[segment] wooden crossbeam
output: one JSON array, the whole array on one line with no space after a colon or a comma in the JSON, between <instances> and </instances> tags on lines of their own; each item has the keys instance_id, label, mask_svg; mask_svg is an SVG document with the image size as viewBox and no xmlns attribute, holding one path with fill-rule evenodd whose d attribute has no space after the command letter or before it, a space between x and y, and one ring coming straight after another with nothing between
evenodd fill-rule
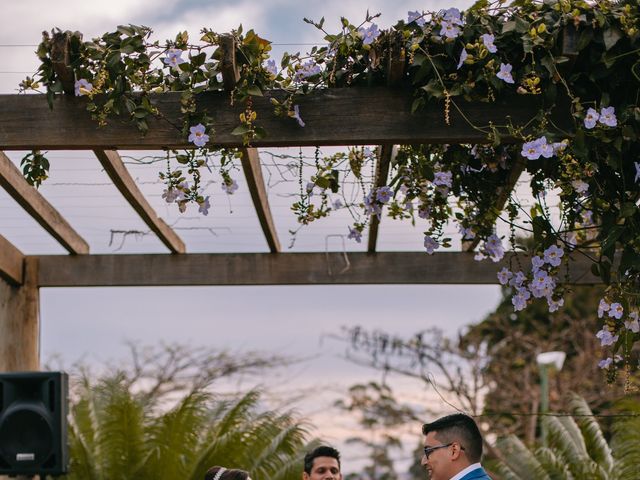
<instances>
[{"instance_id":1,"label":"wooden crossbeam","mask_svg":"<svg viewBox=\"0 0 640 480\"><path fill-rule=\"evenodd\" d=\"M68 251L73 254L89 254L89 247L85 240L75 231L55 208L32 186L25 180L20 171L4 153L0 151L0 184L19 205L32 217Z\"/></svg>"},{"instance_id":2,"label":"wooden crossbeam","mask_svg":"<svg viewBox=\"0 0 640 480\"><path fill-rule=\"evenodd\" d=\"M522 173L526 167L526 161L524 158L518 157L512 167L505 185L499 189L497 198L493 206L493 218L490 223L493 224L502 211L511 193L515 187ZM479 237L476 237L469 241L463 241L462 248L466 251L473 251L480 241Z\"/></svg>"},{"instance_id":3,"label":"wooden crossbeam","mask_svg":"<svg viewBox=\"0 0 640 480\"><path fill-rule=\"evenodd\" d=\"M145 223L158 237L167 248L173 253L185 253L186 249L184 243L172 228L168 225L159 217L141 192L125 166L118 152L111 150L94 150L94 153L109 176L114 184L132 207Z\"/></svg>"},{"instance_id":4,"label":"wooden crossbeam","mask_svg":"<svg viewBox=\"0 0 640 480\"><path fill-rule=\"evenodd\" d=\"M390 165L397 152L397 148L392 145L383 145L379 147L376 171L376 177L374 181L375 188L378 188L386 185L387 183ZM377 215L371 215L370 221L368 243L368 252L372 253L376 251L377 242L380 219Z\"/></svg>"},{"instance_id":5,"label":"wooden crossbeam","mask_svg":"<svg viewBox=\"0 0 640 480\"><path fill-rule=\"evenodd\" d=\"M280 253L160 255L156 254L132 255L96 255L77 257L54 255L38 256L40 271L38 283L41 287L134 286L243 285L304 285L327 284L497 284L496 272L507 264L517 269L516 259L509 254L502 263L478 262L473 259L473 254L464 252L446 252L429 255L422 252L381 252L374 255L363 253L323 253ZM601 281L592 275L589 262L578 256L569 268L571 284L596 284ZM529 262L529 258L520 258L521 263Z\"/></svg>"},{"instance_id":6,"label":"wooden crossbeam","mask_svg":"<svg viewBox=\"0 0 640 480\"><path fill-rule=\"evenodd\" d=\"M248 188L262 229L271 253L276 253L281 250L280 243L278 238L268 200L268 196L263 178L258 149L244 146L240 150L242 155L241 161ZM232 35L221 35L220 40L223 53L221 65L223 80L226 89L230 91L234 89L240 77L239 69L235 53L236 49L235 40Z\"/></svg>"},{"instance_id":7,"label":"wooden crossbeam","mask_svg":"<svg viewBox=\"0 0 640 480\"><path fill-rule=\"evenodd\" d=\"M431 102L422 110L412 115L413 93L401 89L384 87L352 87L318 91L295 98L306 127L300 127L294 119L274 117L271 97L284 101L286 93L277 91L265 92L264 97L253 97L253 108L268 136L252 141L252 147L406 144L419 143L482 143L487 141L486 133L467 123L455 108L451 108L451 123L446 125L443 102ZM0 150L26 150L38 147L45 149L135 149L194 148L174 125L182 125L180 92L151 95L152 101L162 115L149 121L149 132L143 135L126 120L112 121L105 127L99 128L86 109L87 98L56 95L52 112L48 106L44 95L0 95ZM496 125L527 125L538 113L542 96L521 95L491 103L482 102L472 103L456 99L461 109L477 126ZM227 147L242 147L242 137L230 134L239 124L238 117L244 107L237 103L231 107L227 92L207 92L197 96L198 110L207 111L215 127L212 143ZM556 108L548 118L567 132L573 129L569 107ZM516 141L504 131L503 141Z\"/></svg>"},{"instance_id":8,"label":"wooden crossbeam","mask_svg":"<svg viewBox=\"0 0 640 480\"><path fill-rule=\"evenodd\" d=\"M25 257L22 252L0 234L0 277L13 285L20 285L23 283L24 273L24 261Z\"/></svg>"}]
</instances>

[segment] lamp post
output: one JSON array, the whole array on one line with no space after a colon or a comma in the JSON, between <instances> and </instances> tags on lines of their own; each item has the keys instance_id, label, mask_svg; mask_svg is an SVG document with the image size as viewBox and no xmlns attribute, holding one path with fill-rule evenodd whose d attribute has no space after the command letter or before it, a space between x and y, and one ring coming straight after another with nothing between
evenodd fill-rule
<instances>
[{"instance_id":1,"label":"lamp post","mask_svg":"<svg viewBox=\"0 0 640 480\"><path fill-rule=\"evenodd\" d=\"M556 371L560 371L563 365L566 356L565 352L559 351L549 351L537 355L536 360L540 370L540 384L541 392L540 413L544 415L549 411L549 385L548 378L550 369L555 369ZM542 445L546 447L547 445L547 428L545 423L541 417L541 435Z\"/></svg>"}]
</instances>

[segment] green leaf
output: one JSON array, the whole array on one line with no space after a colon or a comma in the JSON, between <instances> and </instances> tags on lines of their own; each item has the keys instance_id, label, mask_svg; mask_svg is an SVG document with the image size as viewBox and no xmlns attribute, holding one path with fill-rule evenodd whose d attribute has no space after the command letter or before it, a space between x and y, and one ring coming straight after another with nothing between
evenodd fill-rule
<instances>
[{"instance_id":1,"label":"green leaf","mask_svg":"<svg viewBox=\"0 0 640 480\"><path fill-rule=\"evenodd\" d=\"M250 129L248 126L244 125L240 125L234 129L231 133L233 135L242 135L247 133L251 130Z\"/></svg>"},{"instance_id":2,"label":"green leaf","mask_svg":"<svg viewBox=\"0 0 640 480\"><path fill-rule=\"evenodd\" d=\"M601 247L604 253L611 250L615 247L616 242L624 232L625 228L624 226L616 225L609 232L606 238L602 242Z\"/></svg>"},{"instance_id":3,"label":"green leaf","mask_svg":"<svg viewBox=\"0 0 640 480\"><path fill-rule=\"evenodd\" d=\"M263 93L261 89L257 86L256 85L252 85L247 89L247 93L250 95L257 96L263 96Z\"/></svg>"},{"instance_id":4,"label":"green leaf","mask_svg":"<svg viewBox=\"0 0 640 480\"><path fill-rule=\"evenodd\" d=\"M634 203L630 202L627 202L623 203L620 209L620 217L622 218L626 218L630 217L634 215L637 209L636 205Z\"/></svg>"}]
</instances>

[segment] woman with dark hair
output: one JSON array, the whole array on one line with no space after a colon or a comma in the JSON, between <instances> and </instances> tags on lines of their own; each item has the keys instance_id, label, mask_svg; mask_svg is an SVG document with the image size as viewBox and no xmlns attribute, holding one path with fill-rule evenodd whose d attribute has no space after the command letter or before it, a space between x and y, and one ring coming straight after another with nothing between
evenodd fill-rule
<instances>
[{"instance_id":1,"label":"woman with dark hair","mask_svg":"<svg viewBox=\"0 0 640 480\"><path fill-rule=\"evenodd\" d=\"M205 475L204 480L251 480L249 473L243 470L235 469L228 469L224 467L218 466L214 466L207 471Z\"/></svg>"}]
</instances>

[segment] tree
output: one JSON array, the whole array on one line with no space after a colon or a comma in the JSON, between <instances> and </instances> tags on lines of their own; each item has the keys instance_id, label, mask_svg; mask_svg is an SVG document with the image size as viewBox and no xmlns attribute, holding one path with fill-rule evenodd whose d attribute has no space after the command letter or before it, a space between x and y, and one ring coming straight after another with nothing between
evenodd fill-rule
<instances>
[{"instance_id":1,"label":"tree","mask_svg":"<svg viewBox=\"0 0 640 480\"><path fill-rule=\"evenodd\" d=\"M96 381L87 368L82 368L80 374L72 376L71 401L69 421L70 473L65 477L69 480L98 480L114 478L144 480L202 479L207 468L216 464L246 469L256 478L268 478L278 480L298 479L302 468L302 456L306 448L307 424L289 411L269 411L258 390L224 395L211 393L214 384L224 378L262 372L266 369L287 364L289 359L252 352L241 354L175 345L166 345L161 348L139 348L131 344L132 362L123 368L109 368Z\"/></svg>"},{"instance_id":2,"label":"tree","mask_svg":"<svg viewBox=\"0 0 640 480\"><path fill-rule=\"evenodd\" d=\"M585 400L577 395L571 398L571 407L574 417L568 416L560 417L548 416L543 419L549 429L549 446L532 449L526 447L518 437L511 435L498 441L498 448L502 453L503 461L498 463L496 468L505 480L540 480L586 478L597 480L636 480L640 469L640 457L637 451L640 428L640 415L615 422L615 433L610 445Z\"/></svg>"},{"instance_id":3,"label":"tree","mask_svg":"<svg viewBox=\"0 0 640 480\"><path fill-rule=\"evenodd\" d=\"M391 454L393 450L401 449L402 445L397 430L408 422L416 420L413 410L407 406L399 405L391 390L387 385L370 382L366 384L353 385L349 390L349 397L347 401L340 400L335 404L340 408L355 415L361 428L361 433L348 439L349 443L358 444L366 448L369 452L368 456L370 463L363 468L362 475L353 475L354 478L372 480L397 480L398 476L394 467L394 462Z\"/></svg>"}]
</instances>

